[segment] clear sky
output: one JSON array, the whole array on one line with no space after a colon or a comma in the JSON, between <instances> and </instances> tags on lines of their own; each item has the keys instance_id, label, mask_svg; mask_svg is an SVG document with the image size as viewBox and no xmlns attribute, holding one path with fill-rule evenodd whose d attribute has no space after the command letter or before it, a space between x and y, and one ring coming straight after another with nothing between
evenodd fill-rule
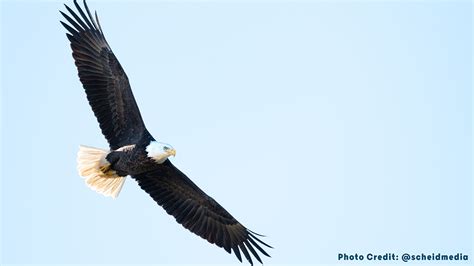
<instances>
[{"instance_id":1,"label":"clear sky","mask_svg":"<svg viewBox=\"0 0 474 266\"><path fill-rule=\"evenodd\" d=\"M379 1L229 1L89 2L89 7L98 12L107 40L127 73L146 125L155 138L173 145L178 151L172 162L251 230L267 235L265 241L275 246L265 264L343 264L337 259L339 253L416 254L425 253L468 254L471 264L474 259L472 217L472 7L470 1ZM65 31L59 23L63 2L19 1L1 1L1 263L48 264L185 264L236 264L236 258L185 230L129 178L116 201L88 189L76 172L76 153L80 144L107 147L79 82Z\"/></svg>"}]
</instances>

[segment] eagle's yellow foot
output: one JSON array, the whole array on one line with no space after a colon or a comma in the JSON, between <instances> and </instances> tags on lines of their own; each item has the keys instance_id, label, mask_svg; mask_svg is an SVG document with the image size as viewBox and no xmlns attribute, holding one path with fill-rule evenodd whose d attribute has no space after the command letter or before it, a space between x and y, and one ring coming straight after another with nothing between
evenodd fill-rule
<instances>
[{"instance_id":1,"label":"eagle's yellow foot","mask_svg":"<svg viewBox=\"0 0 474 266\"><path fill-rule=\"evenodd\" d=\"M111 166L109 163L108 165L100 166L100 168L99 168L101 172L106 173L110 171L111 170Z\"/></svg>"}]
</instances>

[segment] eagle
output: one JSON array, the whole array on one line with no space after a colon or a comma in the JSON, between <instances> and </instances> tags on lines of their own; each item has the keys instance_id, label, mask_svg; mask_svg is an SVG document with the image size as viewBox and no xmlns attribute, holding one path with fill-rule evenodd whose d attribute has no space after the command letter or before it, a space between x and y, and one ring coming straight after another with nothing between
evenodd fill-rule
<instances>
[{"instance_id":1,"label":"eagle","mask_svg":"<svg viewBox=\"0 0 474 266\"><path fill-rule=\"evenodd\" d=\"M259 254L271 257L262 247L273 248L260 239L263 235L257 234L244 226L216 201L202 190L182 172L170 162L169 157L176 155L176 151L171 145L155 140L146 128L135 100L126 74L105 38L96 12L92 15L85 0L83 4L84 9L74 0L77 13L65 4L65 7L69 14L59 11L67 22L60 21L67 31L66 35L70 43L73 58L78 71L78 75L87 96L88 101L98 121L101 130L109 145L109 149L102 149L81 145L77 157L78 171L90 188L106 196L118 197L127 175L136 180L142 189L182 226L210 243L222 248L231 255L232 251L241 263L242 254L252 266L252 257L263 264Z\"/></svg>"}]
</instances>

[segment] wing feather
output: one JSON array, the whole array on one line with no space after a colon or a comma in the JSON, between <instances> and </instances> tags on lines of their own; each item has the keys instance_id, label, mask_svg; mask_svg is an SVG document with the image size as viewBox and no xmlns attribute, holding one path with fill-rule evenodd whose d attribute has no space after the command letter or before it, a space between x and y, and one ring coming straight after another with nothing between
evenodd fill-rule
<instances>
[{"instance_id":1,"label":"wing feather","mask_svg":"<svg viewBox=\"0 0 474 266\"><path fill-rule=\"evenodd\" d=\"M76 0L74 4L77 10L78 14L65 4L65 7L69 14L59 11L68 23L61 22L68 32L67 37L71 44L73 58L77 67L80 80L82 83L93 111L98 121L102 132L112 149L117 149L123 146L133 144L144 138L154 140L146 129L134 97L126 74L112 51L105 38L96 13L94 18L84 0L85 13Z\"/></svg>"},{"instance_id":2,"label":"wing feather","mask_svg":"<svg viewBox=\"0 0 474 266\"><path fill-rule=\"evenodd\" d=\"M271 257L259 244L263 244L267 247L272 248L261 240L256 235L261 236L249 230L241 224L229 213L213 199L205 193L180 171L172 165L170 161L166 161L153 171L134 176L141 188L147 192L158 204L164 208L167 213L175 217L176 221L187 229L211 243L223 248L230 254L232 250L237 258L242 261L241 252L249 263L253 264L252 257L254 257L257 261L262 262L258 251L265 256Z\"/></svg>"}]
</instances>

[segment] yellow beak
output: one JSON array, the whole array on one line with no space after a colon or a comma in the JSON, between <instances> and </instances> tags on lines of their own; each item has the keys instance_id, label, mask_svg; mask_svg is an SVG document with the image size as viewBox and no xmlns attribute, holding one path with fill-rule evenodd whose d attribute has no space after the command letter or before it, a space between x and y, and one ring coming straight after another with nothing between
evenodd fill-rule
<instances>
[{"instance_id":1,"label":"yellow beak","mask_svg":"<svg viewBox=\"0 0 474 266\"><path fill-rule=\"evenodd\" d=\"M168 155L170 156L173 155L171 156L176 156L176 150L175 149L171 149L167 151Z\"/></svg>"}]
</instances>

